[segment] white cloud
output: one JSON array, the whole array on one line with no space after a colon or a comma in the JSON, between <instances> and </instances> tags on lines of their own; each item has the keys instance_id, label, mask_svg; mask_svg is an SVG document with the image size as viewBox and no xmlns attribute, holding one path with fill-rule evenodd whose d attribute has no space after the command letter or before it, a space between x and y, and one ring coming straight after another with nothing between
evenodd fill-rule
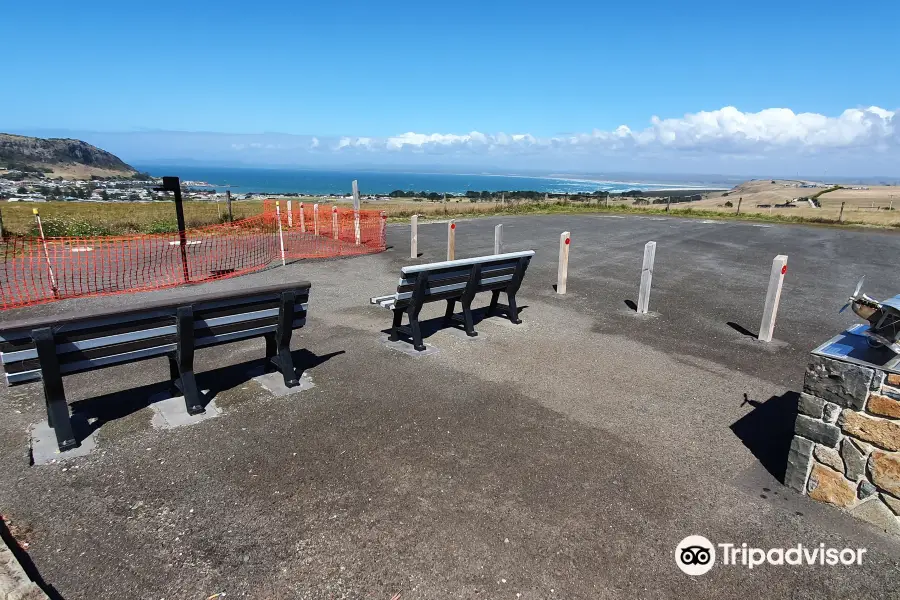
<instances>
[{"instance_id":1,"label":"white cloud","mask_svg":"<svg viewBox=\"0 0 900 600\"><path fill-rule=\"evenodd\" d=\"M341 142L339 148L350 146L392 150L416 149L465 148L488 151L497 150L511 151L517 148L563 146L608 149L709 151L732 154L754 153L776 149L792 149L807 151L852 148L881 149L900 146L900 117L897 112L876 107L848 109L836 118L814 113L797 113L785 108L774 108L747 114L731 106L720 109L687 114L680 118L666 118L652 117L648 127L635 131L623 124L611 131L595 130L589 133L578 133L565 136L539 138L529 134L485 134L475 131L467 134L423 133L409 132L380 140L358 137L356 142Z\"/></svg>"}]
</instances>

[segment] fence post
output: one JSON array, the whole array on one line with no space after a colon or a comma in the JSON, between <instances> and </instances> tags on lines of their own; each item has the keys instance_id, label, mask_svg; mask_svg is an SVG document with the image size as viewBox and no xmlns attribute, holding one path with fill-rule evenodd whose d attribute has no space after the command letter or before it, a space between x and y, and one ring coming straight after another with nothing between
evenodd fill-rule
<instances>
[{"instance_id":1,"label":"fence post","mask_svg":"<svg viewBox=\"0 0 900 600\"><path fill-rule=\"evenodd\" d=\"M448 223L447 246L447 260L449 261L454 260L455 256L455 231L456 225L454 220L450 220Z\"/></svg>"},{"instance_id":2,"label":"fence post","mask_svg":"<svg viewBox=\"0 0 900 600\"><path fill-rule=\"evenodd\" d=\"M228 214L228 218L229 222L233 222L232 202L231 191L226 189L226 202Z\"/></svg>"},{"instance_id":3,"label":"fence post","mask_svg":"<svg viewBox=\"0 0 900 600\"><path fill-rule=\"evenodd\" d=\"M645 245L644 250L641 278L637 308L638 314L646 314L648 311L650 294L655 257L656 242L650 241Z\"/></svg>"},{"instance_id":4,"label":"fence post","mask_svg":"<svg viewBox=\"0 0 900 600\"><path fill-rule=\"evenodd\" d=\"M293 227L292 208L292 200L288 199L286 201L286 205L288 225L289 229Z\"/></svg>"},{"instance_id":5,"label":"fence post","mask_svg":"<svg viewBox=\"0 0 900 600\"><path fill-rule=\"evenodd\" d=\"M667 196L666 207L666 212L670 212L670 208L671 196Z\"/></svg>"},{"instance_id":6,"label":"fence post","mask_svg":"<svg viewBox=\"0 0 900 600\"><path fill-rule=\"evenodd\" d=\"M739 197L739 201L738 202L736 211L736 215L739 215L740 213L741 204L742 200L742 197Z\"/></svg>"},{"instance_id":7,"label":"fence post","mask_svg":"<svg viewBox=\"0 0 900 600\"><path fill-rule=\"evenodd\" d=\"M54 297L59 298L59 293L49 254L48 246L45 238L39 213L38 208L33 208L33 212L38 227L40 238L41 238L48 270L50 282Z\"/></svg>"},{"instance_id":8,"label":"fence post","mask_svg":"<svg viewBox=\"0 0 900 600\"><path fill-rule=\"evenodd\" d=\"M411 217L410 234L410 258L418 258L417 245L417 237L418 215L414 215Z\"/></svg>"},{"instance_id":9,"label":"fence post","mask_svg":"<svg viewBox=\"0 0 900 600\"><path fill-rule=\"evenodd\" d=\"M771 342L772 340L777 313L779 305L784 277L787 271L788 255L779 255L774 258L771 270L764 311L758 336L759 341Z\"/></svg>"},{"instance_id":10,"label":"fence post","mask_svg":"<svg viewBox=\"0 0 900 600\"><path fill-rule=\"evenodd\" d=\"M278 223L278 232L280 243L281 257L282 261L282 265L285 266L285 253L284 242L281 219L280 204L280 200L276 200L276 216Z\"/></svg>"},{"instance_id":11,"label":"fence post","mask_svg":"<svg viewBox=\"0 0 900 600\"><path fill-rule=\"evenodd\" d=\"M5 233L3 227L2 215L2 211L0 211L0 239L5 239Z\"/></svg>"},{"instance_id":12,"label":"fence post","mask_svg":"<svg viewBox=\"0 0 900 600\"><path fill-rule=\"evenodd\" d=\"M339 238L338 215L338 211L337 207L333 205L332 210L332 235L334 240L338 240Z\"/></svg>"},{"instance_id":13,"label":"fence post","mask_svg":"<svg viewBox=\"0 0 900 600\"><path fill-rule=\"evenodd\" d=\"M844 210L845 202L842 202L840 210L839 218L839 222L842 222L843 214Z\"/></svg>"},{"instance_id":14,"label":"fence post","mask_svg":"<svg viewBox=\"0 0 900 600\"><path fill-rule=\"evenodd\" d=\"M352 189L354 212L354 222L355 244L359 245L361 241L360 226L360 217L359 213L360 207L360 201L358 187L358 180L352 180Z\"/></svg>"},{"instance_id":15,"label":"fence post","mask_svg":"<svg viewBox=\"0 0 900 600\"><path fill-rule=\"evenodd\" d=\"M502 224L495 225L494 234L494 254L497 255L502 253Z\"/></svg>"},{"instance_id":16,"label":"fence post","mask_svg":"<svg viewBox=\"0 0 900 600\"><path fill-rule=\"evenodd\" d=\"M299 206L300 226L302 234L306 232L305 220L304 209L304 203L300 201Z\"/></svg>"},{"instance_id":17,"label":"fence post","mask_svg":"<svg viewBox=\"0 0 900 600\"><path fill-rule=\"evenodd\" d=\"M558 264L557 294L565 294L566 290L568 263L570 240L570 232L566 231L560 235L559 261Z\"/></svg>"},{"instance_id":18,"label":"fence post","mask_svg":"<svg viewBox=\"0 0 900 600\"><path fill-rule=\"evenodd\" d=\"M314 234L318 236L320 234L319 221L319 204L315 202L314 207Z\"/></svg>"}]
</instances>

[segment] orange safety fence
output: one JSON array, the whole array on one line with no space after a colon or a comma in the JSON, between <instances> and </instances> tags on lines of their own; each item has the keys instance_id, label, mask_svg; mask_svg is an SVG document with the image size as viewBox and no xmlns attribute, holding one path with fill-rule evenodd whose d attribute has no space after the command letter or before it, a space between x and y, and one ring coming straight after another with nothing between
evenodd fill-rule
<instances>
[{"instance_id":1,"label":"orange safety fence","mask_svg":"<svg viewBox=\"0 0 900 600\"><path fill-rule=\"evenodd\" d=\"M288 214L283 200L280 227L274 201L266 201L263 214L230 223L186 230L183 248L179 232L143 235L46 238L10 235L0 240L0 309L8 309L69 298L152 290L231 277L260 270L281 259L281 239L284 239L284 258L289 259L335 257L379 252L385 249L385 216L377 211L359 211L359 244L356 238L356 219L352 209L320 209L318 234L315 229L315 215L312 205L304 206L302 214L298 203Z\"/></svg>"}]
</instances>

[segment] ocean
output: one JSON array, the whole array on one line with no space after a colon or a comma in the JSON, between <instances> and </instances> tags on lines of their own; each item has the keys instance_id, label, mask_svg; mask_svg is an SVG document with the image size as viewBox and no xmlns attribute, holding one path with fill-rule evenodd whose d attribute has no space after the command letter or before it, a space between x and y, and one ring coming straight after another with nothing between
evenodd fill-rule
<instances>
[{"instance_id":1,"label":"ocean","mask_svg":"<svg viewBox=\"0 0 900 600\"><path fill-rule=\"evenodd\" d=\"M180 177L182 181L206 181L218 191L229 189L236 194L252 193L296 193L320 195L343 195L351 193L351 180L358 179L360 194L387 194L394 190L462 194L468 191L533 191L545 193L583 193L597 191L621 192L634 189L648 190L698 188L708 189L708 186L694 186L676 183L599 181L550 177L478 174L417 173L366 170L348 171L181 166L135 165L139 170L156 176L171 175Z\"/></svg>"}]
</instances>

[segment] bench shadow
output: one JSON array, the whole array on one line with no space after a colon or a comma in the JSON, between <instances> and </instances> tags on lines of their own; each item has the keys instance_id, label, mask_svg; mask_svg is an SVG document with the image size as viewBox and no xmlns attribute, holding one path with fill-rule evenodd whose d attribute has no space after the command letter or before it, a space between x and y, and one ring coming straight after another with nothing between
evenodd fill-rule
<instances>
[{"instance_id":1,"label":"bench shadow","mask_svg":"<svg viewBox=\"0 0 900 600\"><path fill-rule=\"evenodd\" d=\"M636 312L637 310L637 303L630 299L625 299L624 302L627 307L632 310Z\"/></svg>"},{"instance_id":2,"label":"bench shadow","mask_svg":"<svg viewBox=\"0 0 900 600\"><path fill-rule=\"evenodd\" d=\"M461 322L454 320L446 323L443 315L425 320L420 320L419 322L423 340L427 339L439 331L445 329L455 329L464 330L464 326ZM472 308L473 323L476 327L477 332L477 325L487 318L509 320L505 314L499 314L492 316L488 316L488 307ZM518 313L520 317L529 306L526 305L518 307ZM391 331L390 326L380 332L390 335ZM403 324L407 324L407 319L404 317ZM401 334L401 340L407 337Z\"/></svg>"},{"instance_id":3,"label":"bench shadow","mask_svg":"<svg viewBox=\"0 0 900 600\"><path fill-rule=\"evenodd\" d=\"M99 429L106 423L125 417L150 406L156 401L170 398L172 394L180 395L169 380L151 384L77 401L71 402L72 422L76 439L80 442ZM270 370L268 359L261 358L207 371L194 373L204 408L220 393L239 386L256 376L261 375ZM344 350L318 355L306 349L299 349L291 352L295 367L298 376L338 355L345 354Z\"/></svg>"},{"instance_id":4,"label":"bench shadow","mask_svg":"<svg viewBox=\"0 0 900 600\"><path fill-rule=\"evenodd\" d=\"M799 393L790 391L778 396L773 396L763 402L751 399L745 393L741 406L748 404L755 408L729 427L732 431L753 454L766 470L780 482L784 481L790 447L793 438L799 397Z\"/></svg>"},{"instance_id":5,"label":"bench shadow","mask_svg":"<svg viewBox=\"0 0 900 600\"><path fill-rule=\"evenodd\" d=\"M10 530L5 519L0 518L0 542L6 545L17 561L28 578L44 592L49 600L63 600L63 598L55 588L44 580L25 549L21 547L15 537Z\"/></svg>"},{"instance_id":6,"label":"bench shadow","mask_svg":"<svg viewBox=\"0 0 900 600\"><path fill-rule=\"evenodd\" d=\"M739 333L745 336L753 338L757 338L758 336L757 334L752 332L739 324L730 321L726 323L726 324L733 329Z\"/></svg>"}]
</instances>

